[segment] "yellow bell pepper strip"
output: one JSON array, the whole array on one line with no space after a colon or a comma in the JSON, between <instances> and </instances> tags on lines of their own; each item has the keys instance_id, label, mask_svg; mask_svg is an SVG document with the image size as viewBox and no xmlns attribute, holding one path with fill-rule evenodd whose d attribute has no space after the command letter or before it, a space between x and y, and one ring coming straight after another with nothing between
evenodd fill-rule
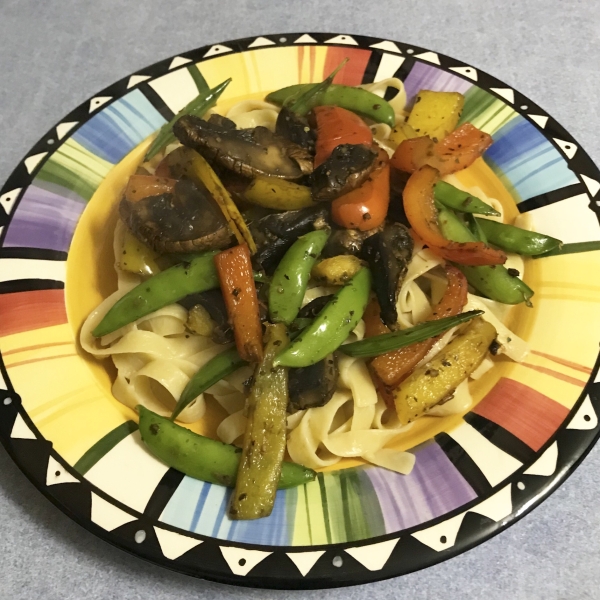
<instances>
[{"instance_id":1,"label":"yellow bell pepper strip","mask_svg":"<svg viewBox=\"0 0 600 600\"><path fill-rule=\"evenodd\" d=\"M406 216L411 226L415 232L431 250L445 259L464 265L495 265L502 264L507 260L504 252L488 247L484 243L476 241L462 242L450 240L441 233L438 223L438 217L433 194L433 189L439 178L439 173L432 167L425 165L411 175L405 187L403 194L403 203Z\"/></svg>"},{"instance_id":2,"label":"yellow bell pepper strip","mask_svg":"<svg viewBox=\"0 0 600 600\"><path fill-rule=\"evenodd\" d=\"M243 244L223 251L216 255L214 259L225 303L234 334L237 348L241 358L249 362L259 362L263 358L262 337L262 328L256 288L254 281L250 254L247 245Z\"/></svg>"},{"instance_id":3,"label":"yellow bell pepper strip","mask_svg":"<svg viewBox=\"0 0 600 600\"><path fill-rule=\"evenodd\" d=\"M457 92L444 92L425 90L421 90L418 94L413 107L409 115L407 122L419 136L427 136L435 142L443 139L456 128L464 105L464 96Z\"/></svg>"},{"instance_id":4,"label":"yellow bell pepper strip","mask_svg":"<svg viewBox=\"0 0 600 600\"><path fill-rule=\"evenodd\" d=\"M147 277L157 274L160 270L156 260L160 255L147 246L136 237L128 228L124 227L121 238L118 258L117 263L119 269Z\"/></svg>"},{"instance_id":5,"label":"yellow bell pepper strip","mask_svg":"<svg viewBox=\"0 0 600 600\"><path fill-rule=\"evenodd\" d=\"M294 210L315 206L316 202L312 198L311 188L293 182L277 178L264 176L256 176L243 193L245 199L249 202L256 205L275 210L283 211Z\"/></svg>"},{"instance_id":6,"label":"yellow bell pepper strip","mask_svg":"<svg viewBox=\"0 0 600 600\"><path fill-rule=\"evenodd\" d=\"M137 409L139 416L139 429L142 440L151 453L166 464L192 478L228 487L234 487L237 477L241 453L240 448L199 435L184 427L180 426L140 405ZM281 476L278 482L278 489L284 489L294 487L313 481L317 475L314 471L295 463L283 462L281 466Z\"/></svg>"},{"instance_id":7,"label":"yellow bell pepper strip","mask_svg":"<svg viewBox=\"0 0 600 600\"><path fill-rule=\"evenodd\" d=\"M457 386L463 381L480 365L496 335L495 328L481 318L477 318L433 359L424 365L414 370L394 392L394 401L399 421L403 425L410 423L436 405L450 398Z\"/></svg>"},{"instance_id":8,"label":"yellow bell pepper strip","mask_svg":"<svg viewBox=\"0 0 600 600\"><path fill-rule=\"evenodd\" d=\"M265 337L265 349L263 361L255 368L253 385L246 403L248 420L244 436L243 448L235 487L228 513L231 519L253 519L265 517L271 513L274 503L286 446L286 412L289 399L288 394L287 369L274 366L275 354L288 344L286 325L280 323L267 326Z\"/></svg>"}]
</instances>

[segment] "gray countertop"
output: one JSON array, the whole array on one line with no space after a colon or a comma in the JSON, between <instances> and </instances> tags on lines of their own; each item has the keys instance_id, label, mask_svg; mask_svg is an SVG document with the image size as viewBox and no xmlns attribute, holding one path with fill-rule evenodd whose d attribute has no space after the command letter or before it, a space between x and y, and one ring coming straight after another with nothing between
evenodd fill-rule
<instances>
[{"instance_id":1,"label":"gray countertop","mask_svg":"<svg viewBox=\"0 0 600 600\"><path fill-rule=\"evenodd\" d=\"M309 0L272 3L265 0L195 0L128 2L118 0L74 1L0 0L0 182L4 180L37 139L66 113L105 86L156 61L199 46L256 34L311 31L355 33L405 41L447 54L492 74L538 103L568 129L596 162L600 162L598 98L600 91L600 10L594 1L528 0L499 2L488 0L417 0L365 2L354 0ZM156 600L196 598L354 598L409 598L413 600L441 597L447 600L470 598L539 600L600 598L600 512L596 506L600 483L600 448L595 448L561 488L523 520L479 547L425 571L367 586L316 592L283 592L237 588L204 582L150 565L112 547L88 533L50 504L30 483L0 448L0 598L15 600L37 598L46 600L140 598Z\"/></svg>"}]
</instances>

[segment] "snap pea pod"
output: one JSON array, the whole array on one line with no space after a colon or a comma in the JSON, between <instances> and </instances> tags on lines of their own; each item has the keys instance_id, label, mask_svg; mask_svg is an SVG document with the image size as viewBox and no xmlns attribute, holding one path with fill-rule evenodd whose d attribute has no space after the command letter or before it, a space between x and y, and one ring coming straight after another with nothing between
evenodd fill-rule
<instances>
[{"instance_id":1,"label":"snap pea pod","mask_svg":"<svg viewBox=\"0 0 600 600\"><path fill-rule=\"evenodd\" d=\"M138 406L139 418L139 430L143 441L151 452L169 466L195 479L230 487L235 485L241 453L241 448L202 436L174 423L166 417L162 417L142 406ZM282 489L298 486L313 481L317 473L296 463L283 462L278 487Z\"/></svg>"},{"instance_id":2,"label":"snap pea pod","mask_svg":"<svg viewBox=\"0 0 600 600\"><path fill-rule=\"evenodd\" d=\"M92 333L95 337L101 337L135 321L163 307L178 301L190 294L201 292L219 287L219 282L213 258L217 251L211 251L195 258L188 263L181 263L158 273L129 291L114 304L95 328Z\"/></svg>"},{"instance_id":3,"label":"snap pea pod","mask_svg":"<svg viewBox=\"0 0 600 600\"><path fill-rule=\"evenodd\" d=\"M316 230L298 238L285 254L275 271L269 289L268 301L270 317L273 322L282 322L288 325L295 319L300 309L312 268L328 240L330 234L329 230Z\"/></svg>"},{"instance_id":4,"label":"snap pea pod","mask_svg":"<svg viewBox=\"0 0 600 600\"><path fill-rule=\"evenodd\" d=\"M318 105L321 97L324 93L332 84L334 77L349 60L347 57L324 81L309 87L299 90L297 94L287 97L283 105L298 116L304 116L314 107Z\"/></svg>"},{"instance_id":5,"label":"snap pea pod","mask_svg":"<svg viewBox=\"0 0 600 600\"><path fill-rule=\"evenodd\" d=\"M478 198L451 185L443 181L438 181L434 186L434 196L436 200L444 206L460 212L486 215L493 216L501 216L498 211Z\"/></svg>"},{"instance_id":6,"label":"snap pea pod","mask_svg":"<svg viewBox=\"0 0 600 600\"><path fill-rule=\"evenodd\" d=\"M561 246L561 240L542 234L526 230L512 225L501 223L487 219L476 219L476 221L489 241L491 243L507 251L523 255L533 256L551 251Z\"/></svg>"},{"instance_id":7,"label":"snap pea pod","mask_svg":"<svg viewBox=\"0 0 600 600\"><path fill-rule=\"evenodd\" d=\"M488 245L488 239L479 223L479 220L472 214L468 213L464 215L466 225L477 240L482 242Z\"/></svg>"},{"instance_id":8,"label":"snap pea pod","mask_svg":"<svg viewBox=\"0 0 600 600\"><path fill-rule=\"evenodd\" d=\"M289 400L287 374L287 369L274 366L273 361L278 350L285 347L288 342L287 330L283 323L267 325L263 360L257 366L254 373L254 381L246 405L248 417L237 479L228 514L233 519L254 519L268 516L272 511L286 447L286 413Z\"/></svg>"},{"instance_id":9,"label":"snap pea pod","mask_svg":"<svg viewBox=\"0 0 600 600\"><path fill-rule=\"evenodd\" d=\"M371 285L371 275L368 269L362 268L346 285L337 292L308 327L284 350L275 359L274 364L278 366L295 367L293 368L305 367L315 364L337 349L356 326L362 317L368 301Z\"/></svg>"},{"instance_id":10,"label":"snap pea pod","mask_svg":"<svg viewBox=\"0 0 600 600\"><path fill-rule=\"evenodd\" d=\"M407 329L371 337L341 346L340 351L350 356L357 357L373 357L437 336L484 313L480 310L473 310L450 317L446 317L435 321L427 321Z\"/></svg>"},{"instance_id":11,"label":"snap pea pod","mask_svg":"<svg viewBox=\"0 0 600 600\"><path fill-rule=\"evenodd\" d=\"M392 128L395 124L395 114L391 105L384 99L371 92L361 88L337 84L331 84L318 99L318 105L332 105L341 107L356 113L362 117L369 118L376 122L388 124ZM275 104L282 105L290 98L306 89L313 87L318 84L297 84L274 91L267 95L266 100Z\"/></svg>"},{"instance_id":12,"label":"snap pea pod","mask_svg":"<svg viewBox=\"0 0 600 600\"><path fill-rule=\"evenodd\" d=\"M214 88L202 92L192 100L167 123L162 126L146 154L144 160L148 161L168 145L176 141L175 137L172 130L174 123L181 117L185 115L193 115L201 118L209 109L215 105L218 99L231 81L231 77Z\"/></svg>"},{"instance_id":13,"label":"snap pea pod","mask_svg":"<svg viewBox=\"0 0 600 600\"><path fill-rule=\"evenodd\" d=\"M593 241L589 242L568 243L542 254L534 256L533 258L543 258L553 256L563 255L577 253L596 251L600 250L600 241Z\"/></svg>"},{"instance_id":14,"label":"snap pea pod","mask_svg":"<svg viewBox=\"0 0 600 600\"><path fill-rule=\"evenodd\" d=\"M485 266L471 266L457 265L466 277L469 284L485 296L491 299L507 304L517 304L523 302L529 305L534 292L518 277L512 275L503 265ZM454 213L441 207L438 211L438 222L441 232L447 239L458 242L478 241L473 234Z\"/></svg>"}]
</instances>

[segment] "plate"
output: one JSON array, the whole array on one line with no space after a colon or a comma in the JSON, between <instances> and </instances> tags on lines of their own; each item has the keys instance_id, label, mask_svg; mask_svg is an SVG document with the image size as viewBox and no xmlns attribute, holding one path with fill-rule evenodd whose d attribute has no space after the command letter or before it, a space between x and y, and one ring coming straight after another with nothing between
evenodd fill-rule
<instances>
[{"instance_id":1,"label":"plate","mask_svg":"<svg viewBox=\"0 0 600 600\"><path fill-rule=\"evenodd\" d=\"M266 92L298 82L320 81L345 57L351 58L340 82L355 85L395 76L403 79L410 103L420 89L459 91L467 98L462 118L494 136L494 143L480 162L458 175L464 185L476 185L503 202L512 215L527 213L536 229L571 243L600 240L599 207L600 173L580 146L551 116L511 87L471 66L429 50L393 41L346 34L290 33L249 38L207 46L159 62L111 85L68 114L37 143L9 177L0 194L0 352L0 439L15 462L45 496L89 531L120 548L159 565L202 578L241 585L280 588L320 588L365 583L400 575L440 562L482 542L523 516L552 492L580 462L599 436L598 335L600 294L589 275L600 268L600 252L594 251L528 261L525 278L536 291L533 308L514 308L511 327L531 344L532 352L523 364L504 362L475 385L475 404L467 414L419 422L400 443L417 454L416 468L408 477L349 460L303 487L279 492L272 516L252 522L230 522L223 513L229 494L224 488L187 478L151 457L140 444L134 413L111 398L110 371L81 352L75 340L83 319L115 283L98 266L109 253L114 200L142 154L148 137L197 93L188 66L196 64L211 87L230 75L234 80L220 100L225 106L245 97L263 98Z\"/></svg>"}]
</instances>

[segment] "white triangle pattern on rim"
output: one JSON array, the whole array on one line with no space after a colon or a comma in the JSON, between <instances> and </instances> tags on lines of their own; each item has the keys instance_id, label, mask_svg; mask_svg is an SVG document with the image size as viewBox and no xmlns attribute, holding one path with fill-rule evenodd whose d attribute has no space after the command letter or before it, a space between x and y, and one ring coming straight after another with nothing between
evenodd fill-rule
<instances>
[{"instance_id":1,"label":"white triangle pattern on rim","mask_svg":"<svg viewBox=\"0 0 600 600\"><path fill-rule=\"evenodd\" d=\"M172 60L169 66L169 70L171 70L181 66L192 62L192 60L191 59L179 56L175 56Z\"/></svg>"},{"instance_id":2,"label":"white triangle pattern on rim","mask_svg":"<svg viewBox=\"0 0 600 600\"><path fill-rule=\"evenodd\" d=\"M400 538L396 538L379 543L351 548L346 548L345 551L347 553L360 563L366 568L371 571L377 571L382 569L389 559Z\"/></svg>"},{"instance_id":3,"label":"white triangle pattern on rim","mask_svg":"<svg viewBox=\"0 0 600 600\"><path fill-rule=\"evenodd\" d=\"M203 58L206 58L226 53L231 52L232 52L232 49L226 46L222 45L214 45L204 54Z\"/></svg>"},{"instance_id":4,"label":"white triangle pattern on rim","mask_svg":"<svg viewBox=\"0 0 600 600\"><path fill-rule=\"evenodd\" d=\"M385 40L371 45L368 47L383 50L393 52L401 54L402 52L394 42Z\"/></svg>"},{"instance_id":5,"label":"white triangle pattern on rim","mask_svg":"<svg viewBox=\"0 0 600 600\"><path fill-rule=\"evenodd\" d=\"M4 390L8 390L8 387L1 372L0 373L0 389ZM0 233L2 229L3 228L0 228Z\"/></svg>"},{"instance_id":6,"label":"white triangle pattern on rim","mask_svg":"<svg viewBox=\"0 0 600 600\"><path fill-rule=\"evenodd\" d=\"M319 559L325 552L324 550L322 551L297 552L287 553L287 555L298 569L303 577L305 577Z\"/></svg>"},{"instance_id":7,"label":"white triangle pattern on rim","mask_svg":"<svg viewBox=\"0 0 600 600\"><path fill-rule=\"evenodd\" d=\"M219 547L224 558L233 573L236 575L244 576L259 563L272 553L257 550L253 550L231 546L219 546Z\"/></svg>"},{"instance_id":8,"label":"white triangle pattern on rim","mask_svg":"<svg viewBox=\"0 0 600 600\"><path fill-rule=\"evenodd\" d=\"M509 484L479 504L473 507L466 512L476 513L486 517L496 522L510 515L512 511L512 504L511 485Z\"/></svg>"},{"instance_id":9,"label":"white triangle pattern on rim","mask_svg":"<svg viewBox=\"0 0 600 600\"><path fill-rule=\"evenodd\" d=\"M525 476L526 475L551 476L556 470L558 457L558 447L557 442L554 442L529 468L524 471Z\"/></svg>"},{"instance_id":10,"label":"white triangle pattern on rim","mask_svg":"<svg viewBox=\"0 0 600 600\"><path fill-rule=\"evenodd\" d=\"M591 196L594 198L600 189L600 182L587 176L582 174L580 175L588 190Z\"/></svg>"},{"instance_id":11,"label":"white triangle pattern on rim","mask_svg":"<svg viewBox=\"0 0 600 600\"><path fill-rule=\"evenodd\" d=\"M30 156L23 161L29 174L32 174L35 169L41 161L49 152L43 152Z\"/></svg>"},{"instance_id":12,"label":"white triangle pattern on rim","mask_svg":"<svg viewBox=\"0 0 600 600\"><path fill-rule=\"evenodd\" d=\"M478 79L478 74L477 70L472 67L466 66L468 67L451 67L450 70L455 72L461 75L463 75L475 81L479 80Z\"/></svg>"},{"instance_id":13,"label":"white triangle pattern on rim","mask_svg":"<svg viewBox=\"0 0 600 600\"><path fill-rule=\"evenodd\" d=\"M89 114L90 113L91 113L98 109L99 107L113 99L111 98L113 97L96 97L90 100Z\"/></svg>"},{"instance_id":14,"label":"white triangle pattern on rim","mask_svg":"<svg viewBox=\"0 0 600 600\"><path fill-rule=\"evenodd\" d=\"M253 42L248 45L248 48L262 47L265 46L275 45L275 42L264 37L257 37Z\"/></svg>"},{"instance_id":15,"label":"white triangle pattern on rim","mask_svg":"<svg viewBox=\"0 0 600 600\"><path fill-rule=\"evenodd\" d=\"M458 532L461 526L466 513L464 512L451 518L426 529L413 533L412 536L420 542L438 552L452 547L455 543Z\"/></svg>"},{"instance_id":16,"label":"white triangle pattern on rim","mask_svg":"<svg viewBox=\"0 0 600 600\"><path fill-rule=\"evenodd\" d=\"M548 121L549 117L544 115L538 115L528 114L527 116L543 129L544 129Z\"/></svg>"},{"instance_id":17,"label":"white triangle pattern on rim","mask_svg":"<svg viewBox=\"0 0 600 600\"><path fill-rule=\"evenodd\" d=\"M394 54L384 53L379 64L376 74L373 81L377 82L393 77L396 72L404 62L405 58Z\"/></svg>"},{"instance_id":18,"label":"white triangle pattern on rim","mask_svg":"<svg viewBox=\"0 0 600 600\"><path fill-rule=\"evenodd\" d=\"M585 430L590 430L595 429L598 425L598 417L592 405L589 395L586 396L581 405L567 426L566 429Z\"/></svg>"},{"instance_id":19,"label":"white triangle pattern on rim","mask_svg":"<svg viewBox=\"0 0 600 600\"><path fill-rule=\"evenodd\" d=\"M512 104L514 101L514 90L510 88L490 88L490 90L503 98Z\"/></svg>"},{"instance_id":20,"label":"white triangle pattern on rim","mask_svg":"<svg viewBox=\"0 0 600 600\"><path fill-rule=\"evenodd\" d=\"M552 138L560 148L569 159L573 158L579 147L572 142L568 142L556 138Z\"/></svg>"},{"instance_id":21,"label":"white triangle pattern on rim","mask_svg":"<svg viewBox=\"0 0 600 600\"><path fill-rule=\"evenodd\" d=\"M46 485L48 486L67 483L80 483L80 481L63 468L64 467L51 456L49 456L46 479Z\"/></svg>"},{"instance_id":22,"label":"white triangle pattern on rim","mask_svg":"<svg viewBox=\"0 0 600 600\"><path fill-rule=\"evenodd\" d=\"M66 122L58 125L56 127L57 136L59 140L63 139L68 132L76 125L79 123L77 122Z\"/></svg>"},{"instance_id":23,"label":"white triangle pattern on rim","mask_svg":"<svg viewBox=\"0 0 600 600\"><path fill-rule=\"evenodd\" d=\"M14 439L37 439L35 434L26 423L20 414L17 414L13 427L11 431L10 437Z\"/></svg>"},{"instance_id":24,"label":"white triangle pattern on rim","mask_svg":"<svg viewBox=\"0 0 600 600\"><path fill-rule=\"evenodd\" d=\"M325 43L332 44L339 44L354 45L359 46L355 39L351 36L347 35L339 35L325 41Z\"/></svg>"},{"instance_id":25,"label":"white triangle pattern on rim","mask_svg":"<svg viewBox=\"0 0 600 600\"><path fill-rule=\"evenodd\" d=\"M161 528L154 526L154 529L162 552L165 557L171 560L175 560L190 550L203 543L203 541Z\"/></svg>"},{"instance_id":26,"label":"white triangle pattern on rim","mask_svg":"<svg viewBox=\"0 0 600 600\"><path fill-rule=\"evenodd\" d=\"M414 55L414 57L435 64L439 65L441 64L437 53L428 51L420 54Z\"/></svg>"},{"instance_id":27,"label":"white triangle pattern on rim","mask_svg":"<svg viewBox=\"0 0 600 600\"><path fill-rule=\"evenodd\" d=\"M304 34L294 41L295 44L316 43L318 41L308 34Z\"/></svg>"},{"instance_id":28,"label":"white triangle pattern on rim","mask_svg":"<svg viewBox=\"0 0 600 600\"><path fill-rule=\"evenodd\" d=\"M7 214L10 214L22 188L16 188L0 196L0 206L2 206Z\"/></svg>"},{"instance_id":29,"label":"white triangle pattern on rim","mask_svg":"<svg viewBox=\"0 0 600 600\"><path fill-rule=\"evenodd\" d=\"M151 78L151 76L145 75L134 75L130 77L127 87L127 89L129 89Z\"/></svg>"},{"instance_id":30,"label":"white triangle pattern on rim","mask_svg":"<svg viewBox=\"0 0 600 600\"><path fill-rule=\"evenodd\" d=\"M136 517L126 512L114 505L108 502L93 492L91 494L91 521L106 530L111 531L125 524L136 520Z\"/></svg>"}]
</instances>

